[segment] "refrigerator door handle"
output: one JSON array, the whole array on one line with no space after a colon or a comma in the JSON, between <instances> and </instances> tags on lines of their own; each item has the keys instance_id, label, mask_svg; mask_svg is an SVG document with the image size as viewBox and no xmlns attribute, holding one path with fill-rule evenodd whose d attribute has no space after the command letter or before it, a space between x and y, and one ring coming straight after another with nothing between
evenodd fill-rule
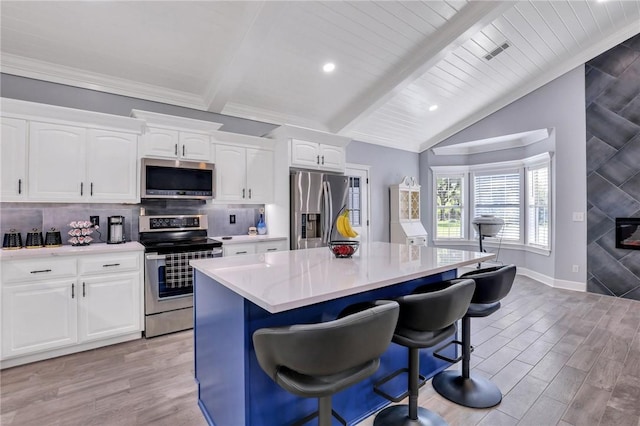
<instances>
[{"instance_id":1,"label":"refrigerator door handle","mask_svg":"<svg viewBox=\"0 0 640 426\"><path fill-rule=\"evenodd\" d=\"M333 200L331 187L330 182L327 181L326 184L327 190L329 211L327 217L327 236L326 241L327 245L330 241L331 237L331 231L332 231L331 227L333 220L333 209L332 200Z\"/></svg>"},{"instance_id":2,"label":"refrigerator door handle","mask_svg":"<svg viewBox=\"0 0 640 426\"><path fill-rule=\"evenodd\" d=\"M329 231L328 218L330 213L329 210L329 205L330 195L327 181L322 182L323 201L322 216L323 216L322 221L323 230L322 231L322 243L327 245L329 236Z\"/></svg>"}]
</instances>

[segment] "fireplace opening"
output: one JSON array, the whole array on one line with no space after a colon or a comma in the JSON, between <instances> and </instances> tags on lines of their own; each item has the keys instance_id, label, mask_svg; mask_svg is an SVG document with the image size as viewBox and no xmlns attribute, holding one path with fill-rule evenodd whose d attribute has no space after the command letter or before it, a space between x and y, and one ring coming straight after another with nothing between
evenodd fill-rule
<instances>
[{"instance_id":1,"label":"fireplace opening","mask_svg":"<svg viewBox=\"0 0 640 426\"><path fill-rule=\"evenodd\" d=\"M616 218L616 248L640 250L640 218Z\"/></svg>"}]
</instances>

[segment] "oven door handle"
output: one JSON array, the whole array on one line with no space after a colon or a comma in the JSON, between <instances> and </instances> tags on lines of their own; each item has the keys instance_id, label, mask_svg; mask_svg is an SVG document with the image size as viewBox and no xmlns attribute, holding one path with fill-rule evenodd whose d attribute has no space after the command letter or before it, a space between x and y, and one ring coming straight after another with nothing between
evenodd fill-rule
<instances>
[{"instance_id":1,"label":"oven door handle","mask_svg":"<svg viewBox=\"0 0 640 426\"><path fill-rule=\"evenodd\" d=\"M146 260L164 260L166 259L166 255L162 254L153 253L149 254L148 254L145 256Z\"/></svg>"},{"instance_id":2,"label":"oven door handle","mask_svg":"<svg viewBox=\"0 0 640 426\"><path fill-rule=\"evenodd\" d=\"M152 253L145 256L146 260L164 260L166 259L166 255L162 254ZM217 248L212 250L212 253L214 257L221 257L223 252L221 248Z\"/></svg>"}]
</instances>

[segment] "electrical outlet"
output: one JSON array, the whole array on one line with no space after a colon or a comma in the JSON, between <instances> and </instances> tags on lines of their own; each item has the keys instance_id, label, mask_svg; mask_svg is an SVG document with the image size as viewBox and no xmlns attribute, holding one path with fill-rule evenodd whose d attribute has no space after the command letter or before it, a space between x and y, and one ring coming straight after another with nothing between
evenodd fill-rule
<instances>
[{"instance_id":1,"label":"electrical outlet","mask_svg":"<svg viewBox=\"0 0 640 426\"><path fill-rule=\"evenodd\" d=\"M99 226L99 216L90 216L90 221L91 223L94 227Z\"/></svg>"},{"instance_id":2,"label":"electrical outlet","mask_svg":"<svg viewBox=\"0 0 640 426\"><path fill-rule=\"evenodd\" d=\"M231 224L235 224L236 222L236 215L233 215L233 214L229 216L229 223Z\"/></svg>"},{"instance_id":3,"label":"electrical outlet","mask_svg":"<svg viewBox=\"0 0 640 426\"><path fill-rule=\"evenodd\" d=\"M572 265L572 272L575 273L579 272L579 265Z\"/></svg>"}]
</instances>

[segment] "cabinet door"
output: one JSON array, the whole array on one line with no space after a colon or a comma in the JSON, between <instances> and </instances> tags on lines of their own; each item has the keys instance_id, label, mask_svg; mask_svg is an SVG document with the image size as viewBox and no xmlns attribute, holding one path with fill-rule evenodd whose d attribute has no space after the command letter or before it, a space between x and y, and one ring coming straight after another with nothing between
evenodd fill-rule
<instances>
[{"instance_id":1,"label":"cabinet door","mask_svg":"<svg viewBox=\"0 0 640 426\"><path fill-rule=\"evenodd\" d=\"M88 182L84 181L85 167L86 129L77 127L35 122L31 122L29 138L29 200L58 201L80 201L89 190Z\"/></svg>"},{"instance_id":2,"label":"cabinet door","mask_svg":"<svg viewBox=\"0 0 640 426\"><path fill-rule=\"evenodd\" d=\"M78 286L79 310L79 341L82 342L106 338L132 332L140 331L140 311L141 307L140 298L140 274L136 273L120 274L86 278L82 278Z\"/></svg>"},{"instance_id":3,"label":"cabinet door","mask_svg":"<svg viewBox=\"0 0 640 426\"><path fill-rule=\"evenodd\" d=\"M77 343L77 305L78 289L74 280L56 280L44 283L6 286L2 289L2 357L4 358L47 350L70 345Z\"/></svg>"},{"instance_id":4,"label":"cabinet door","mask_svg":"<svg viewBox=\"0 0 640 426\"><path fill-rule=\"evenodd\" d=\"M182 159L189 160L194 160L210 162L211 160L211 144L210 137L206 135L192 133L180 132L179 139L180 148L179 153Z\"/></svg>"},{"instance_id":5,"label":"cabinet door","mask_svg":"<svg viewBox=\"0 0 640 426\"><path fill-rule=\"evenodd\" d=\"M231 201L245 201L248 195L245 185L246 179L246 150L245 148L228 145L216 145L215 151L216 163L215 167L216 173L216 192L215 196L216 200Z\"/></svg>"},{"instance_id":6,"label":"cabinet door","mask_svg":"<svg viewBox=\"0 0 640 426\"><path fill-rule=\"evenodd\" d=\"M345 157L345 152L344 148L336 146L326 145L320 144L320 168L329 170L344 171L346 162Z\"/></svg>"},{"instance_id":7,"label":"cabinet door","mask_svg":"<svg viewBox=\"0 0 640 426\"><path fill-rule=\"evenodd\" d=\"M240 255L249 254L256 254L256 244L252 243L245 243L243 244L235 244L223 245L223 255L224 257Z\"/></svg>"},{"instance_id":8,"label":"cabinet door","mask_svg":"<svg viewBox=\"0 0 640 426\"><path fill-rule=\"evenodd\" d=\"M1 135L0 154L0 167L1 171L0 180L0 197L1 201L17 201L24 200L26 196L27 159L26 152L26 121L17 119L2 117L1 125L2 127Z\"/></svg>"},{"instance_id":9,"label":"cabinet door","mask_svg":"<svg viewBox=\"0 0 640 426\"><path fill-rule=\"evenodd\" d=\"M143 137L143 155L146 156L168 158L177 158L179 151L179 131L149 127Z\"/></svg>"},{"instance_id":10,"label":"cabinet door","mask_svg":"<svg viewBox=\"0 0 640 426\"><path fill-rule=\"evenodd\" d=\"M88 201L97 202L137 202L137 136L133 134L93 129L88 131L87 174L88 190L85 194Z\"/></svg>"},{"instance_id":11,"label":"cabinet door","mask_svg":"<svg viewBox=\"0 0 640 426\"><path fill-rule=\"evenodd\" d=\"M246 179L247 195L248 202L270 203L273 199L274 175L274 155L272 151L259 149L246 148L246 169L247 175Z\"/></svg>"},{"instance_id":12,"label":"cabinet door","mask_svg":"<svg viewBox=\"0 0 640 426\"><path fill-rule=\"evenodd\" d=\"M293 139L291 141L291 165L310 168L318 168L320 161L319 145L317 143Z\"/></svg>"},{"instance_id":13,"label":"cabinet door","mask_svg":"<svg viewBox=\"0 0 640 426\"><path fill-rule=\"evenodd\" d=\"M410 193L410 219L413 221L420 221L420 191L412 190Z\"/></svg>"},{"instance_id":14,"label":"cabinet door","mask_svg":"<svg viewBox=\"0 0 640 426\"><path fill-rule=\"evenodd\" d=\"M271 241L261 242L256 244L256 253L265 253L279 251L288 250L287 240L279 240L277 241Z\"/></svg>"}]
</instances>

